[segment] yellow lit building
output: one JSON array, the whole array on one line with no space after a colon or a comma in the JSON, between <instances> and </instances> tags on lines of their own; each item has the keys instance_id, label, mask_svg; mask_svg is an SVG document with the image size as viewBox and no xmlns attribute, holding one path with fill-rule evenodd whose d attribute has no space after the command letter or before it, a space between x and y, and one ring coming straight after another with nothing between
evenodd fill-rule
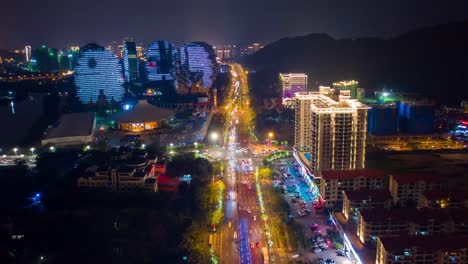
<instances>
[{"instance_id":1,"label":"yellow lit building","mask_svg":"<svg viewBox=\"0 0 468 264\"><path fill-rule=\"evenodd\" d=\"M112 119L116 121L118 125L118 128L125 131L138 132L160 128L164 122L175 114L171 111L154 106L150 104L145 100L140 100L133 108L127 111L121 112L116 114L112 116Z\"/></svg>"}]
</instances>

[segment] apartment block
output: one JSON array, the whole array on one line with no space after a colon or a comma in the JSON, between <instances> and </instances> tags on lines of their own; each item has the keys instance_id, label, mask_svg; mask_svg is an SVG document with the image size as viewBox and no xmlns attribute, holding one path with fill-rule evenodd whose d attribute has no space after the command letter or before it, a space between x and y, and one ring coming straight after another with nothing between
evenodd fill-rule
<instances>
[{"instance_id":1,"label":"apartment block","mask_svg":"<svg viewBox=\"0 0 468 264\"><path fill-rule=\"evenodd\" d=\"M360 169L362 170L334 170L322 171L320 185L320 192L322 197L328 206L332 206L339 202L341 202L343 198L343 192L362 189L383 189L384 171L376 170Z\"/></svg>"},{"instance_id":2,"label":"apartment block","mask_svg":"<svg viewBox=\"0 0 468 264\"><path fill-rule=\"evenodd\" d=\"M295 147L297 151L306 152L310 152L310 164L312 173L319 175L324 170L347 170L360 169L364 168L367 127L367 112L369 108L355 99L351 99L349 95L349 91L343 91L338 95L334 94L334 90L327 87L320 87L320 92L298 93L295 94Z\"/></svg>"},{"instance_id":3,"label":"apartment block","mask_svg":"<svg viewBox=\"0 0 468 264\"><path fill-rule=\"evenodd\" d=\"M364 209L358 212L358 218L357 235L360 241L364 244L375 245L378 237L386 236L411 235L418 235L422 236L456 232L463 233L468 235L468 209L464 208L458 209L433 209L425 208L421 209L413 208L394 208L390 209L380 208Z\"/></svg>"},{"instance_id":4,"label":"apartment block","mask_svg":"<svg viewBox=\"0 0 468 264\"><path fill-rule=\"evenodd\" d=\"M378 190L366 189L359 189L357 190L351 190L343 191L343 208L342 212L346 219L357 217L357 213L362 209L383 208L390 208L393 204L390 192L388 190L376 189Z\"/></svg>"},{"instance_id":5,"label":"apartment block","mask_svg":"<svg viewBox=\"0 0 468 264\"><path fill-rule=\"evenodd\" d=\"M393 237L382 237L377 239L376 264L438 264L461 263L468 263L468 236L461 234L454 233L454 234L427 236L409 236L405 235Z\"/></svg>"},{"instance_id":6,"label":"apartment block","mask_svg":"<svg viewBox=\"0 0 468 264\"><path fill-rule=\"evenodd\" d=\"M440 190L444 188L446 184L446 178L442 176L437 175L417 174L403 174L401 175L390 175L389 184L389 189L391 193L394 204L398 204L403 206L408 205L418 205L420 199L421 194L426 191L436 190Z\"/></svg>"},{"instance_id":7,"label":"apartment block","mask_svg":"<svg viewBox=\"0 0 468 264\"><path fill-rule=\"evenodd\" d=\"M441 208L468 208L468 192L464 190L458 189L453 190L452 188L448 190L432 190L423 192L420 196L418 207Z\"/></svg>"}]
</instances>

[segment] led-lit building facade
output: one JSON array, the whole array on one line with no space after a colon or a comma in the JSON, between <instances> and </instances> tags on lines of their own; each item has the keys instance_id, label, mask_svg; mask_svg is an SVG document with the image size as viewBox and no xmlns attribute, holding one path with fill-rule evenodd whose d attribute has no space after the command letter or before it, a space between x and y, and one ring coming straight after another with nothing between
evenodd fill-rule
<instances>
[{"instance_id":1,"label":"led-lit building facade","mask_svg":"<svg viewBox=\"0 0 468 264\"><path fill-rule=\"evenodd\" d=\"M121 101L124 93L122 72L122 68L118 58L116 58L113 52L105 49L105 48L94 43L81 47L75 70L75 83L77 87L77 93L82 103L97 102L100 90L103 90L105 97L109 100Z\"/></svg>"},{"instance_id":2,"label":"led-lit building facade","mask_svg":"<svg viewBox=\"0 0 468 264\"><path fill-rule=\"evenodd\" d=\"M219 65L216 59L216 54L212 46L206 43L200 42L191 42L179 47L177 57L177 70L178 92L182 94L189 92L198 91L202 92L207 90L211 87L216 76L219 71Z\"/></svg>"},{"instance_id":3,"label":"led-lit building facade","mask_svg":"<svg viewBox=\"0 0 468 264\"><path fill-rule=\"evenodd\" d=\"M333 90L323 86L320 92L296 93L295 102L295 147L296 151L310 152L310 169L315 176L319 176L322 170L348 170L361 169L365 167L365 154L367 127L367 112L369 107L349 97L349 92L345 91L338 96L333 96Z\"/></svg>"},{"instance_id":4,"label":"led-lit building facade","mask_svg":"<svg viewBox=\"0 0 468 264\"><path fill-rule=\"evenodd\" d=\"M153 42L148 48L146 55L147 62L146 63L146 67L147 77L148 81L169 81L175 79L175 57L177 51L175 47L170 41L163 40Z\"/></svg>"},{"instance_id":5,"label":"led-lit building facade","mask_svg":"<svg viewBox=\"0 0 468 264\"><path fill-rule=\"evenodd\" d=\"M125 79L127 82L131 82L135 81L139 79L139 63L138 56L136 48L136 45L133 39L126 39L128 40L124 40L123 45L124 46L123 53L123 59L124 69Z\"/></svg>"},{"instance_id":6,"label":"led-lit building facade","mask_svg":"<svg viewBox=\"0 0 468 264\"><path fill-rule=\"evenodd\" d=\"M302 73L280 73L279 76L280 80L282 84L283 98L289 98L294 97L295 93L300 92L307 92L307 81L308 77L306 74Z\"/></svg>"}]
</instances>

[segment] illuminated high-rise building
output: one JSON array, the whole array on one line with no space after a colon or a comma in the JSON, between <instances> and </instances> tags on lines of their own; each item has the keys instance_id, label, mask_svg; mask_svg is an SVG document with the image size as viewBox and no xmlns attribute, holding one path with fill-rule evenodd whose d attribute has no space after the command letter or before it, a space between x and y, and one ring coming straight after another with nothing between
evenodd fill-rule
<instances>
[{"instance_id":1,"label":"illuminated high-rise building","mask_svg":"<svg viewBox=\"0 0 468 264\"><path fill-rule=\"evenodd\" d=\"M124 46L123 53L123 60L125 79L127 82L131 82L135 81L139 79L139 62L136 47L136 45L133 39L126 39L128 40L124 40L123 45Z\"/></svg>"},{"instance_id":2,"label":"illuminated high-rise building","mask_svg":"<svg viewBox=\"0 0 468 264\"><path fill-rule=\"evenodd\" d=\"M337 99L333 95L330 88L323 87L319 92L296 93L295 100L295 147L298 151L310 153L310 169L315 175L319 175L322 170L338 170L361 169L365 167L365 152L367 128L367 115L368 107L354 99L351 99L348 91L341 92L341 95Z\"/></svg>"},{"instance_id":3,"label":"illuminated high-rise building","mask_svg":"<svg viewBox=\"0 0 468 264\"><path fill-rule=\"evenodd\" d=\"M333 89L335 89L335 91L348 90L350 91L351 98L356 99L358 94L358 82L353 80L346 80L344 81L334 82L333 85Z\"/></svg>"},{"instance_id":4,"label":"illuminated high-rise building","mask_svg":"<svg viewBox=\"0 0 468 264\"><path fill-rule=\"evenodd\" d=\"M121 101L124 93L122 73L122 68L118 58L116 58L114 53L94 43L91 43L81 48L80 51L75 69L75 83L77 87L77 93L82 103L97 102L101 89L108 100L114 99L116 101Z\"/></svg>"},{"instance_id":5,"label":"illuminated high-rise building","mask_svg":"<svg viewBox=\"0 0 468 264\"><path fill-rule=\"evenodd\" d=\"M201 90L205 90L210 89L217 74L219 71L219 65L216 59L216 54L212 46L206 43L200 42L191 42L179 47L177 61L178 62L177 73L179 87L178 88L179 93L185 93L186 91Z\"/></svg>"},{"instance_id":6,"label":"illuminated high-rise building","mask_svg":"<svg viewBox=\"0 0 468 264\"><path fill-rule=\"evenodd\" d=\"M300 92L306 92L307 90L307 81L308 77L306 74L302 73L281 73L280 72L279 77L282 83L283 98L289 98L294 97L295 93Z\"/></svg>"},{"instance_id":7,"label":"illuminated high-rise building","mask_svg":"<svg viewBox=\"0 0 468 264\"><path fill-rule=\"evenodd\" d=\"M175 79L175 58L177 50L171 42L164 40L154 42L148 47L146 55L147 60L146 67L147 77L149 81L158 81L171 80L171 81Z\"/></svg>"},{"instance_id":8,"label":"illuminated high-rise building","mask_svg":"<svg viewBox=\"0 0 468 264\"><path fill-rule=\"evenodd\" d=\"M31 59L32 51L32 47L30 46L25 46L25 52L26 62L29 62Z\"/></svg>"}]
</instances>

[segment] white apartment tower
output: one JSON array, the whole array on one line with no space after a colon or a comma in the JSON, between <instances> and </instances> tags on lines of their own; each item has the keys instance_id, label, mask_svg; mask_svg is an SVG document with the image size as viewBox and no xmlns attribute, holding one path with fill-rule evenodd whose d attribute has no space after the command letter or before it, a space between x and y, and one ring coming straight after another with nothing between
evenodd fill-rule
<instances>
[{"instance_id":1,"label":"white apartment tower","mask_svg":"<svg viewBox=\"0 0 468 264\"><path fill-rule=\"evenodd\" d=\"M322 170L339 170L362 169L365 165L365 153L367 126L367 113L369 107L349 97L349 91L342 91L339 96L333 94L334 91L328 87L320 87L320 92L307 92L295 94L295 146L298 151L303 152L310 152L310 161L311 171L318 176Z\"/></svg>"}]
</instances>

